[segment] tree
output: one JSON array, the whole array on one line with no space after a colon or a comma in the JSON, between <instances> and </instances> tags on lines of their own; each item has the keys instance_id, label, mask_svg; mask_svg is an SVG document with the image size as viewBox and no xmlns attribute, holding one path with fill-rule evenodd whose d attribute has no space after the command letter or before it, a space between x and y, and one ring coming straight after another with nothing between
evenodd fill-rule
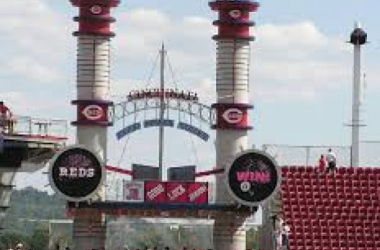
<instances>
[{"instance_id":1,"label":"tree","mask_svg":"<svg viewBox=\"0 0 380 250\"><path fill-rule=\"evenodd\" d=\"M261 229L259 228L251 228L247 231L246 235L247 241L247 249L259 249L259 239L261 236Z\"/></svg>"},{"instance_id":2,"label":"tree","mask_svg":"<svg viewBox=\"0 0 380 250\"><path fill-rule=\"evenodd\" d=\"M49 239L49 232L47 228L37 228L39 229L35 229L31 237L30 237L28 242L31 249L46 250L48 249Z\"/></svg>"},{"instance_id":3,"label":"tree","mask_svg":"<svg viewBox=\"0 0 380 250\"><path fill-rule=\"evenodd\" d=\"M0 249L8 249L13 248L19 243L23 243L27 242L27 237L24 235L16 233L4 233L0 235Z\"/></svg>"}]
</instances>

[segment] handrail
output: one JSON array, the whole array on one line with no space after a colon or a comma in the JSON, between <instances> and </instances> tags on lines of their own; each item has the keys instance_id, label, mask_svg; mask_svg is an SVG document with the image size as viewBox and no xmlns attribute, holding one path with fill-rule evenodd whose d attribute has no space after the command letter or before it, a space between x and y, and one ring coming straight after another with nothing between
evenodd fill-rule
<instances>
[{"instance_id":1,"label":"handrail","mask_svg":"<svg viewBox=\"0 0 380 250\"><path fill-rule=\"evenodd\" d=\"M28 116L14 116L10 119L3 120L0 124L1 129L4 134L13 135L18 135L41 136L48 136L61 137L63 138L67 136L68 128L68 124L66 120L59 119L41 118L36 118Z\"/></svg>"}]
</instances>

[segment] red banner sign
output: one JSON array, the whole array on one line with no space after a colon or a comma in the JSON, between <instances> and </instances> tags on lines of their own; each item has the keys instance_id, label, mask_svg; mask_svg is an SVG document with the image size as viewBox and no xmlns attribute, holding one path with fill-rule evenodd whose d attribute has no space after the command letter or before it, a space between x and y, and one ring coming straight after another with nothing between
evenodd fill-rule
<instances>
[{"instance_id":1,"label":"red banner sign","mask_svg":"<svg viewBox=\"0 0 380 250\"><path fill-rule=\"evenodd\" d=\"M147 181L144 185L144 192L145 202L160 203L165 203L172 204L170 203L195 204L208 204L208 184L199 182L165 182L151 181Z\"/></svg>"},{"instance_id":2,"label":"red banner sign","mask_svg":"<svg viewBox=\"0 0 380 250\"><path fill-rule=\"evenodd\" d=\"M162 182L152 181L148 181L150 182L145 182L145 193L144 198L145 196L145 202L161 203L165 203L166 201L166 183Z\"/></svg>"},{"instance_id":3,"label":"red banner sign","mask_svg":"<svg viewBox=\"0 0 380 250\"><path fill-rule=\"evenodd\" d=\"M188 195L187 188L188 184L186 183L167 182L167 203L187 203L188 201Z\"/></svg>"},{"instance_id":4,"label":"red banner sign","mask_svg":"<svg viewBox=\"0 0 380 250\"><path fill-rule=\"evenodd\" d=\"M207 204L208 202L208 187L207 183L189 183L188 188L188 198L190 203L201 204Z\"/></svg>"}]
</instances>

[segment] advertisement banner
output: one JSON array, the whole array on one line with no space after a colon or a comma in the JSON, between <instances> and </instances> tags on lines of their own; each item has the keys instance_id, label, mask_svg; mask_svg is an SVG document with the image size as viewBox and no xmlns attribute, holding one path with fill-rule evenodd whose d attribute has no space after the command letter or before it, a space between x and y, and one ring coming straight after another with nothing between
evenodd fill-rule
<instances>
[{"instance_id":1,"label":"advertisement banner","mask_svg":"<svg viewBox=\"0 0 380 250\"><path fill-rule=\"evenodd\" d=\"M135 181L123 180L122 194L119 195L121 201L132 202L167 204L209 204L210 195L209 184L206 182L177 182L141 181Z\"/></svg>"},{"instance_id":2,"label":"advertisement banner","mask_svg":"<svg viewBox=\"0 0 380 250\"><path fill-rule=\"evenodd\" d=\"M276 192L279 187L281 180L279 169L274 159L266 153L262 151L251 149L238 154L226 172L226 181L227 189L232 197L238 202L244 205L251 206L256 206L268 199Z\"/></svg>"},{"instance_id":3,"label":"advertisement banner","mask_svg":"<svg viewBox=\"0 0 380 250\"><path fill-rule=\"evenodd\" d=\"M123 201L134 202L144 202L144 182L140 182L132 181L134 182L127 181L123 181Z\"/></svg>"},{"instance_id":4,"label":"advertisement banner","mask_svg":"<svg viewBox=\"0 0 380 250\"><path fill-rule=\"evenodd\" d=\"M54 191L64 196L67 200L76 202L88 200L94 196L102 185L105 175L104 168L104 164L96 154L82 146L74 146L61 150L53 159L50 163L49 170L49 181Z\"/></svg>"},{"instance_id":5,"label":"advertisement banner","mask_svg":"<svg viewBox=\"0 0 380 250\"><path fill-rule=\"evenodd\" d=\"M188 196L188 200L190 203L201 204L207 204L208 202L208 184L206 183L201 183L198 182L194 183L189 183L188 186L188 193L187 191Z\"/></svg>"},{"instance_id":6,"label":"advertisement banner","mask_svg":"<svg viewBox=\"0 0 380 250\"><path fill-rule=\"evenodd\" d=\"M166 184L167 190L167 203L187 203L189 202L188 197L188 191L187 193L188 184L185 182L169 182Z\"/></svg>"},{"instance_id":7,"label":"advertisement banner","mask_svg":"<svg viewBox=\"0 0 380 250\"><path fill-rule=\"evenodd\" d=\"M166 184L165 182L151 181L146 181L144 187L145 185L145 202L152 203L165 203L166 201Z\"/></svg>"}]
</instances>

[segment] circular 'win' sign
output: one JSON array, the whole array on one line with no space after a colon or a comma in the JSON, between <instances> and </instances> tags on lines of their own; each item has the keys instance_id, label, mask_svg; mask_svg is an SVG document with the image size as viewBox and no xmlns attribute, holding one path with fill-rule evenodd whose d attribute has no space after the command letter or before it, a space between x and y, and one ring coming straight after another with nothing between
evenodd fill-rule
<instances>
[{"instance_id":1,"label":"circular 'win' sign","mask_svg":"<svg viewBox=\"0 0 380 250\"><path fill-rule=\"evenodd\" d=\"M98 156L86 148L79 146L76 146L65 149L54 157L49 170L49 181L54 190L62 195L68 200L77 202L87 200L97 193L103 181L104 175L104 167L101 160L97 157Z\"/></svg>"},{"instance_id":2,"label":"circular 'win' sign","mask_svg":"<svg viewBox=\"0 0 380 250\"><path fill-rule=\"evenodd\" d=\"M227 188L231 196L238 202L244 205L250 206L254 206L258 205L272 196L278 188L280 183L280 173L277 165L271 156L259 150L248 150L237 155L232 163L226 171L226 180Z\"/></svg>"}]
</instances>

